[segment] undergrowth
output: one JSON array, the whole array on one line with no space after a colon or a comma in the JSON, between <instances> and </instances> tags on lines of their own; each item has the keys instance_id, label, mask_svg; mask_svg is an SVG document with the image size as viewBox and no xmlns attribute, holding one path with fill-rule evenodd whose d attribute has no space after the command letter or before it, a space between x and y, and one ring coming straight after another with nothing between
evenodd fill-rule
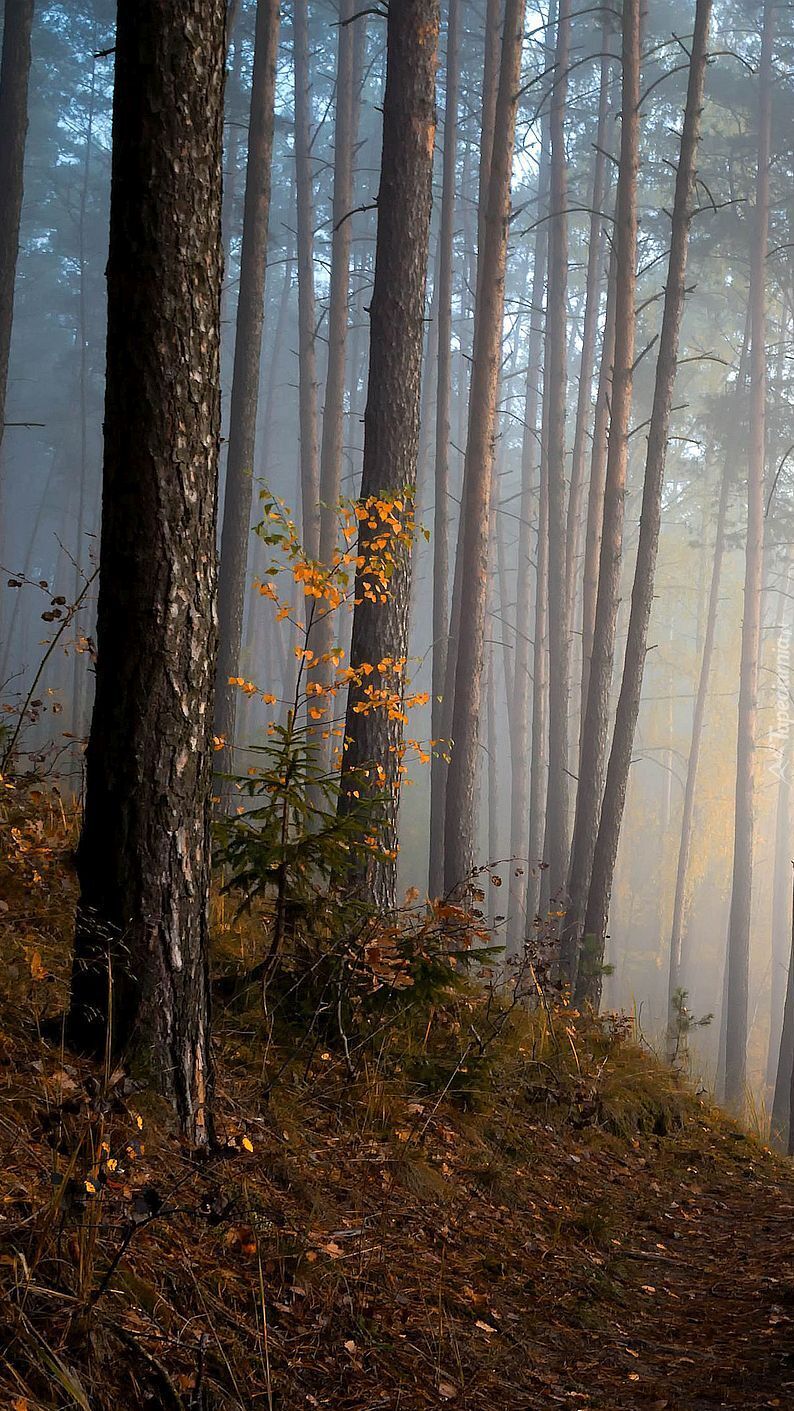
<instances>
[{"instance_id":1,"label":"undergrowth","mask_svg":"<svg viewBox=\"0 0 794 1411\"><path fill-rule=\"evenodd\" d=\"M549 1375L580 1394L576 1340L609 1325L635 1273L623 1251L625 1220L656 1199L647 1183L651 1157L658 1181L676 1182L694 1166L730 1160L734 1167L773 1160L702 1106L676 1075L635 1044L626 1020L586 1020L557 1002L518 1003L492 983L490 957L476 946L455 946L474 963L448 965L440 943L442 917L413 916L400 932L366 929L331 964L326 956L306 984L308 936L297 933L267 994L251 979L267 949L267 915L235 915L221 891L216 902L217 1148L200 1161L180 1143L164 1105L123 1070L105 1071L68 1055L56 1037L64 1004L74 901L74 818L52 792L19 789L4 801L0 871L0 1314L4 1331L0 1364L0 1403L17 1411L251 1408L406 1408L451 1403L472 1407L549 1405ZM549 1330L565 1326L564 1376ZM634 1405L612 1387L610 1406Z\"/></svg>"}]
</instances>

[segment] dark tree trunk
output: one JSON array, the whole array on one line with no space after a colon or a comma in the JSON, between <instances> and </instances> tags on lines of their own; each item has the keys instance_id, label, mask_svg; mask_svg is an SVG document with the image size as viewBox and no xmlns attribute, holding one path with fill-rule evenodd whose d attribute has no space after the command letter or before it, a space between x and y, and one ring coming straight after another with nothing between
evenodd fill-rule
<instances>
[{"instance_id":1,"label":"dark tree trunk","mask_svg":"<svg viewBox=\"0 0 794 1411\"><path fill-rule=\"evenodd\" d=\"M611 379L611 407L600 541L600 560L594 629L584 721L568 886L568 912L565 923L561 956L563 974L572 984L575 980L581 935L594 855L603 786L621 570L625 492L628 463L635 340L635 315L641 25L641 0L627 0L623 7L621 143L616 213L613 365Z\"/></svg>"},{"instance_id":2,"label":"dark tree trunk","mask_svg":"<svg viewBox=\"0 0 794 1411\"><path fill-rule=\"evenodd\" d=\"M0 451L2 447L14 301L14 294L23 193L23 172L28 120L28 88L31 57L31 34L35 0L5 0L2 54L0 65L0 236Z\"/></svg>"},{"instance_id":3,"label":"dark tree trunk","mask_svg":"<svg viewBox=\"0 0 794 1411\"><path fill-rule=\"evenodd\" d=\"M279 0L257 0L256 24L237 319L222 530L218 604L219 628L215 720L215 733L227 743L219 762L222 769L233 770L237 690L229 685L229 678L238 675L246 592L264 308L273 141L275 80L279 27Z\"/></svg>"},{"instance_id":4,"label":"dark tree trunk","mask_svg":"<svg viewBox=\"0 0 794 1411\"><path fill-rule=\"evenodd\" d=\"M439 0L406 0L389 10L387 29L387 62L374 286L370 311L370 357L361 495L394 498L412 494L417 471L422 358L435 129L435 77L439 24ZM354 789L384 796L381 838L387 848L396 849L399 776L402 723L381 710L358 714L354 708L364 697L351 685L348 701L340 806L345 809ZM357 576L350 661L352 666L406 657L411 559L406 553L394 570L386 603L369 601L360 572ZM395 904L396 862L373 858L358 880L365 894L382 906ZM386 774L382 786L363 777L368 769L380 764ZM360 552L366 556L369 532L365 521L360 529Z\"/></svg>"},{"instance_id":5,"label":"dark tree trunk","mask_svg":"<svg viewBox=\"0 0 794 1411\"><path fill-rule=\"evenodd\" d=\"M453 245L457 162L457 115L460 60L458 30L459 0L449 0L447 33L446 88L443 135L443 173L439 246L438 305L438 345L433 542L432 667L431 734L434 741L431 763L429 896L438 897L443 893L443 853L447 747L441 742L443 733L443 699L446 671L449 623L449 464L451 433Z\"/></svg>"},{"instance_id":6,"label":"dark tree trunk","mask_svg":"<svg viewBox=\"0 0 794 1411\"><path fill-rule=\"evenodd\" d=\"M758 148L755 205L755 226L751 256L750 289L750 410L748 482L748 511L739 693L733 870L727 953L727 1000L725 1030L725 1099L737 1111L743 1106L745 1093L750 934L754 833L754 768L761 625L761 602L763 567L766 380L766 321L765 290L769 212L769 176L772 110L772 44L774 9L771 0L765 0L762 44L759 67Z\"/></svg>"},{"instance_id":7,"label":"dark tree trunk","mask_svg":"<svg viewBox=\"0 0 794 1411\"><path fill-rule=\"evenodd\" d=\"M448 894L465 883L473 863L479 717L483 669L484 624L486 610L494 435L502 340L505 271L510 209L510 189L525 10L524 0L507 0L496 106L493 148L490 165L484 237L478 260L478 289L462 507L463 533L459 545L461 564L460 620L466 629L460 631L456 654L452 719L452 754L448 773L445 818L445 890Z\"/></svg>"},{"instance_id":8,"label":"dark tree trunk","mask_svg":"<svg viewBox=\"0 0 794 1411\"><path fill-rule=\"evenodd\" d=\"M132 1048L178 1112L184 1130L197 1144L208 1140L212 1074L208 961L209 844L216 591L216 495L220 429L219 336L221 274L221 184L225 0L138 0L119 5L113 127L103 505L95 704L87 755L85 818L76 861L80 887L69 1021L72 1042L99 1056L108 1048L112 1058Z\"/></svg>"},{"instance_id":9,"label":"dark tree trunk","mask_svg":"<svg viewBox=\"0 0 794 1411\"><path fill-rule=\"evenodd\" d=\"M565 123L571 29L571 0L560 0L550 112L551 165L550 170L549 268L545 348L543 413L548 457L548 516L549 768L546 813L546 854L549 894L555 898L562 897L567 880L569 771L568 740L570 641L565 601L566 513L565 436L567 359L568 207Z\"/></svg>"},{"instance_id":10,"label":"dark tree trunk","mask_svg":"<svg viewBox=\"0 0 794 1411\"><path fill-rule=\"evenodd\" d=\"M685 276L706 65L711 0L697 0L689 68L689 76L671 226L671 241L647 450L639 538L624 665L585 916L584 935L593 946L577 982L577 996L599 1006L602 986L604 950L610 898L641 692L660 528L662 492L685 289Z\"/></svg>"},{"instance_id":11,"label":"dark tree trunk","mask_svg":"<svg viewBox=\"0 0 794 1411\"><path fill-rule=\"evenodd\" d=\"M318 389L316 343L316 310L314 276L314 218L308 23L307 0L294 0L293 13L294 107L294 147L297 189L297 256L299 313L298 320L298 366L300 445L300 473L303 547L308 557L315 560L319 557L320 523L320 474L318 428Z\"/></svg>"}]
</instances>

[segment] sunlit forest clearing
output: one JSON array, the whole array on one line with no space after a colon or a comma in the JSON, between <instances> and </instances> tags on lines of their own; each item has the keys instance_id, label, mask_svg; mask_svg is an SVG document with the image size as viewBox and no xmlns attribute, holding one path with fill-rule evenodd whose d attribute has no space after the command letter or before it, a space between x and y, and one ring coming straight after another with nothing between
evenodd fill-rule
<instances>
[{"instance_id":1,"label":"sunlit forest clearing","mask_svg":"<svg viewBox=\"0 0 794 1411\"><path fill-rule=\"evenodd\" d=\"M792 1406L794 983L792 653L794 466L791 130L794 14L790 0L617 0L579 7L569 0L4 0L0 78L0 1302L0 1401L15 1411L276 1408L679 1408Z\"/></svg>"}]
</instances>

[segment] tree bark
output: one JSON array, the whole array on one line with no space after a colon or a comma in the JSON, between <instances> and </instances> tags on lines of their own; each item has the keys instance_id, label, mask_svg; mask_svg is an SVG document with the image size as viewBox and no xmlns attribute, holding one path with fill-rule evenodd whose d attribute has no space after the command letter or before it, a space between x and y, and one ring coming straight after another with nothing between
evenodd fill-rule
<instances>
[{"instance_id":1,"label":"tree bark","mask_svg":"<svg viewBox=\"0 0 794 1411\"><path fill-rule=\"evenodd\" d=\"M345 411L345 380L348 331L354 166L360 104L360 85L355 82L354 74L358 34L363 31L365 22L362 18L352 21L357 9L356 0L340 0L337 59L330 291L328 313L328 353L320 457L320 523L319 556L321 564L329 567L338 542L338 504L341 488ZM322 613L315 632L315 650L320 657L331 652L338 627L338 618L326 608ZM330 754L329 744L320 738L328 729L327 719L312 733L316 755L321 768L327 768Z\"/></svg>"},{"instance_id":2,"label":"tree bark","mask_svg":"<svg viewBox=\"0 0 794 1411\"><path fill-rule=\"evenodd\" d=\"M610 411L612 396L612 373L615 354L616 246L614 242L610 254L604 329L593 428L593 436L588 493L588 505L582 585L582 646L579 750L579 775L581 779L582 759L586 744L585 722L594 639L601 549L603 536L604 504L609 441Z\"/></svg>"},{"instance_id":3,"label":"tree bark","mask_svg":"<svg viewBox=\"0 0 794 1411\"><path fill-rule=\"evenodd\" d=\"M593 943L585 972L579 971L576 996L599 1006L602 986L604 945L613 877L641 693L661 518L661 501L681 323L685 294L685 276L706 65L711 0L696 0L695 24L690 54L689 75L671 226L671 241L647 450L639 537L624 665L585 916L584 936Z\"/></svg>"},{"instance_id":4,"label":"tree bark","mask_svg":"<svg viewBox=\"0 0 794 1411\"><path fill-rule=\"evenodd\" d=\"M554 898L563 897L567 877L569 842L568 800L569 796L568 722L569 698L570 640L565 601L565 527L566 505L565 442L567 362L568 207L565 123L571 31L571 0L559 0L554 71L550 110L550 136L551 148L548 292L545 347L543 415L546 428L548 468L548 628L549 654L549 765L546 816L546 855L549 895Z\"/></svg>"},{"instance_id":5,"label":"tree bark","mask_svg":"<svg viewBox=\"0 0 794 1411\"><path fill-rule=\"evenodd\" d=\"M0 190L2 197L0 204L0 451L3 438L16 274L23 193L23 172L28 120L28 90L31 59L31 34L35 0L5 0L2 52L0 64Z\"/></svg>"},{"instance_id":6,"label":"tree bark","mask_svg":"<svg viewBox=\"0 0 794 1411\"><path fill-rule=\"evenodd\" d=\"M500 62L499 34L502 0L487 0L485 17L481 123L479 145L478 184L476 203L477 232L475 241L469 227L473 202L468 197L463 206L464 242L468 255L468 287L473 297L475 330L477 324L487 225L486 213L495 128ZM457 524L453 579L441 717L441 731L447 753L451 748L452 723L460 623L462 586L464 574L463 547L465 516L463 508L465 493L465 456L464 452L464 472L460 511ZM442 816L446 806L447 781ZM468 406L462 408L468 420ZM465 437L459 437L460 445L464 443ZM472 359L474 342L472 335Z\"/></svg>"},{"instance_id":7,"label":"tree bark","mask_svg":"<svg viewBox=\"0 0 794 1411\"><path fill-rule=\"evenodd\" d=\"M435 77L439 23L439 0L407 0L389 9L381 171L374 284L370 313L370 356L361 493L362 501L374 495L394 498L412 494L417 471L422 360L435 130ZM340 807L349 808L354 789L384 798L378 823L383 846L396 852L402 723L381 710L357 714L355 707L364 700L362 692L351 684L348 698ZM379 662L384 656L397 660L406 658L411 558L406 553L395 567L386 603L370 601L364 594L364 579L357 571L350 665ZM393 906L396 899L396 860L373 858L356 879L363 893L380 906ZM360 529L359 552L366 556L369 532L365 520ZM369 778L367 772L380 765L386 773L382 785Z\"/></svg>"},{"instance_id":8,"label":"tree bark","mask_svg":"<svg viewBox=\"0 0 794 1411\"><path fill-rule=\"evenodd\" d=\"M434 742L431 760L429 894L432 899L443 893L444 811L446 783L446 746L443 742L443 697L445 685L449 623L449 464L451 433L453 251L457 161L457 118L460 63L459 52L459 0L449 0L447 34L442 193L439 238L438 313L438 345L433 542L432 661L431 735Z\"/></svg>"},{"instance_id":9,"label":"tree bark","mask_svg":"<svg viewBox=\"0 0 794 1411\"><path fill-rule=\"evenodd\" d=\"M545 218L548 201L548 123L543 123L538 178L538 198L530 306L530 318L521 459L521 487L516 594L516 649L511 708L511 805L510 838L511 871L508 916L507 949L510 956L516 955L526 934L528 889L532 866L540 860L532 856L529 843L530 821L529 793L531 756L530 751L530 702L532 683L529 661L534 648L530 633L533 568L531 554L535 466L540 464L538 426L543 325L543 304L547 261L548 227ZM541 544L540 513L538 509L536 561L536 593L540 593L540 580L537 564ZM540 657L545 653L545 630L541 622L540 651L535 653L534 672L538 671ZM542 596L545 610L545 587Z\"/></svg>"},{"instance_id":10,"label":"tree bark","mask_svg":"<svg viewBox=\"0 0 794 1411\"><path fill-rule=\"evenodd\" d=\"M772 930L770 1028L767 1059L767 1085L774 1090L776 1075L776 1062L780 1049L789 957L789 889L792 863L791 850L791 776L792 755L791 726L787 720L786 733L780 742L780 759L777 767L778 777L775 830L775 850L772 895ZM785 688L790 689L790 673Z\"/></svg>"},{"instance_id":11,"label":"tree bark","mask_svg":"<svg viewBox=\"0 0 794 1411\"><path fill-rule=\"evenodd\" d=\"M96 57L92 62L78 221L78 241L79 257L77 334L79 345L80 461L72 602L76 602L84 585L83 559L89 467L88 444L88 331L86 285L86 233L88 200L90 185L96 86ZM72 677L72 730L77 738L82 738L84 730L84 695L86 672L85 655L73 648ZM74 618L74 633L77 638L81 632L79 612Z\"/></svg>"},{"instance_id":12,"label":"tree bark","mask_svg":"<svg viewBox=\"0 0 794 1411\"><path fill-rule=\"evenodd\" d=\"M486 611L493 449L501 351L506 257L510 210L510 188L526 0L507 0L495 117L494 139L489 177L484 239L478 262L478 286L462 508L464 522L459 551L466 574L461 577L460 620L467 628L459 636L456 654L452 719L452 751L447 782L445 822L445 891L449 893L465 884L473 863L479 716L483 669L484 624Z\"/></svg>"},{"instance_id":13,"label":"tree bark","mask_svg":"<svg viewBox=\"0 0 794 1411\"><path fill-rule=\"evenodd\" d=\"M615 250L614 326L606 331L613 346L610 416L600 541L600 559L593 639L585 710L568 885L568 906L561 952L561 969L568 982L575 983L581 940L581 931L593 864L604 779L622 558L624 513L633 386L637 234L637 180L639 161L639 117L641 26L641 0L626 0L623 10L621 143L616 212ZM594 461L601 441L595 440ZM601 426L596 426L596 437L601 438Z\"/></svg>"},{"instance_id":14,"label":"tree bark","mask_svg":"<svg viewBox=\"0 0 794 1411\"><path fill-rule=\"evenodd\" d=\"M293 15L294 103L294 150L296 170L297 207L298 333L298 367L300 446L300 472L303 548L309 558L315 560L319 557L320 525L320 472L318 430L318 388L316 342L316 308L314 278L314 218L308 23L307 0L294 0Z\"/></svg>"},{"instance_id":15,"label":"tree bark","mask_svg":"<svg viewBox=\"0 0 794 1411\"><path fill-rule=\"evenodd\" d=\"M574 625L577 569L579 560L587 436L592 406L592 389L601 294L605 223L602 213L607 191L607 126L612 58L608 51L611 26L609 17L605 16L601 32L602 49L598 113L590 204L590 215L584 316L568 507L566 542L566 610L570 634Z\"/></svg>"},{"instance_id":16,"label":"tree bark","mask_svg":"<svg viewBox=\"0 0 794 1411\"><path fill-rule=\"evenodd\" d=\"M134 1050L176 1109L186 1135L197 1144L209 1141L212 1081L208 939L212 703L216 639L216 511L220 421L221 186L225 0L129 0L119 6L113 124L103 505L95 704L87 754L85 817L76 861L80 886L69 1020L70 1040L98 1056Z\"/></svg>"},{"instance_id":17,"label":"tree bark","mask_svg":"<svg viewBox=\"0 0 794 1411\"><path fill-rule=\"evenodd\" d=\"M754 832L754 768L761 625L761 602L763 569L766 391L766 322L765 289L769 209L769 176L772 109L772 41L775 11L770 0L764 2L761 56L759 64L758 149L755 201L755 220L750 277L750 400L747 531L738 716L735 822L732 886L727 949L727 1000L725 1034L725 1099L734 1110L742 1109L745 1095L750 933Z\"/></svg>"},{"instance_id":18,"label":"tree bark","mask_svg":"<svg viewBox=\"0 0 794 1411\"><path fill-rule=\"evenodd\" d=\"M279 28L279 0L257 0L255 39L234 362L231 395L218 596L219 634L214 732L227 743L216 764L227 773L233 769L237 691L228 681L238 674L247 581L265 291L273 142L275 83Z\"/></svg>"}]
</instances>

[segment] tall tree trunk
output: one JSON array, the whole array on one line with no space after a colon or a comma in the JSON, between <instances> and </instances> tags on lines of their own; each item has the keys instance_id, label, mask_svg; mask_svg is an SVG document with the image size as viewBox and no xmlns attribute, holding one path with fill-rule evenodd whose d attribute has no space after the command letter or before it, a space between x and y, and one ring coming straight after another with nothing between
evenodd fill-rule
<instances>
[{"instance_id":1,"label":"tall tree trunk","mask_svg":"<svg viewBox=\"0 0 794 1411\"><path fill-rule=\"evenodd\" d=\"M582 758L586 745L585 722L595 630L600 558L602 543L612 387L612 375L615 353L616 280L617 276L616 242L610 253L604 329L593 428L593 437L588 492L588 505L582 585L582 647L579 748L579 775L581 779Z\"/></svg>"},{"instance_id":2,"label":"tall tree trunk","mask_svg":"<svg viewBox=\"0 0 794 1411\"><path fill-rule=\"evenodd\" d=\"M477 286L478 290L483 270L483 255L486 237L487 205L494 140L497 118L497 102L501 57L500 32L504 0L486 0L484 39L484 59L478 184L479 194L477 213Z\"/></svg>"},{"instance_id":3,"label":"tall tree trunk","mask_svg":"<svg viewBox=\"0 0 794 1411\"><path fill-rule=\"evenodd\" d=\"M772 109L772 46L774 10L771 0L765 0L761 54L759 63L758 150L755 202L755 218L750 277L750 404L747 531L739 693L733 870L727 953L728 979L727 985L725 1091L726 1103L737 1111L743 1106L745 1093L751 903L754 832L754 768L761 625L761 603L763 564L766 391L766 321L765 288L769 209L769 176Z\"/></svg>"},{"instance_id":4,"label":"tall tree trunk","mask_svg":"<svg viewBox=\"0 0 794 1411\"><path fill-rule=\"evenodd\" d=\"M611 406L600 540L600 565L577 791L568 888L568 912L565 923L561 956L562 972L571 983L575 983L583 920L591 877L604 779L621 570L625 495L628 464L635 342L635 316L641 26L641 0L627 0L623 7L621 144L616 212L614 318L604 337L612 344ZM596 425L594 461L601 445L602 426Z\"/></svg>"},{"instance_id":5,"label":"tall tree trunk","mask_svg":"<svg viewBox=\"0 0 794 1411\"><path fill-rule=\"evenodd\" d=\"M484 267L484 250L487 228L487 207L494 137L500 65L499 32L502 0L487 0L485 17L481 120L479 146L478 187L476 203L477 223L476 242L470 229L470 220L473 203L470 197L463 205L464 244L469 257L468 287L473 297L475 330L481 296L481 277ZM441 733L448 751L451 747L451 740L458 644L460 633L461 598L464 574L463 545L465 525L464 503L466 482L464 465L463 489L457 526L453 581L448 634L441 722ZM445 810L448 781L445 787ZM472 359L474 343L472 336Z\"/></svg>"},{"instance_id":6,"label":"tall tree trunk","mask_svg":"<svg viewBox=\"0 0 794 1411\"><path fill-rule=\"evenodd\" d=\"M215 662L216 514L220 419L221 190L225 0L141 0L118 7L110 223L104 473L95 705L87 754L85 817L76 861L80 886L68 1032L73 1042L97 1055L134 1050L178 1112L183 1128L195 1143L208 1141L212 1074L208 945L212 701Z\"/></svg>"},{"instance_id":7,"label":"tall tree trunk","mask_svg":"<svg viewBox=\"0 0 794 1411\"><path fill-rule=\"evenodd\" d=\"M602 213L607 191L607 126L612 59L608 51L612 23L609 16L605 15L601 32L602 51L597 126L593 167L584 314L566 535L566 607L569 634L574 630L575 594L581 535L582 504L585 478L586 449L592 402L592 388L602 284L602 270L605 239L605 223Z\"/></svg>"},{"instance_id":8,"label":"tall tree trunk","mask_svg":"<svg viewBox=\"0 0 794 1411\"><path fill-rule=\"evenodd\" d=\"M549 768L546 813L546 855L549 894L556 899L564 893L568 863L568 813L569 779L568 738L570 639L565 603L565 527L566 503L565 440L567 358L568 208L565 124L571 30L571 0L559 0L554 72L550 111L550 139L551 145L548 295L545 345L543 414L546 427L548 467L548 516Z\"/></svg>"},{"instance_id":9,"label":"tall tree trunk","mask_svg":"<svg viewBox=\"0 0 794 1411\"><path fill-rule=\"evenodd\" d=\"M792 748L790 720L787 719L785 732L779 740L780 752L775 829L775 850L772 895L772 928L770 1028L767 1058L767 1085L774 1089L778 1056L780 1048L789 954L789 891L792 865L791 846L791 782ZM788 670L785 689L788 695L790 687L790 670ZM787 647L787 657L790 650L790 641Z\"/></svg>"},{"instance_id":10,"label":"tall tree trunk","mask_svg":"<svg viewBox=\"0 0 794 1411\"><path fill-rule=\"evenodd\" d=\"M539 499L535 578L536 589L534 623L532 716L531 733L529 806L527 895L526 910L528 929L540 913L545 872L543 866L544 825L548 780L547 754L548 734L548 460L545 436L541 430Z\"/></svg>"},{"instance_id":11,"label":"tall tree trunk","mask_svg":"<svg viewBox=\"0 0 794 1411\"><path fill-rule=\"evenodd\" d=\"M473 862L479 715L483 665L494 434L501 354L506 258L510 211L510 186L526 0L507 0L505 16L483 246L478 261L478 288L462 508L463 534L459 550L465 570L460 593L460 619L467 629L459 635L455 665L451 760L448 773L445 820L445 892L464 885Z\"/></svg>"},{"instance_id":12,"label":"tall tree trunk","mask_svg":"<svg viewBox=\"0 0 794 1411\"><path fill-rule=\"evenodd\" d=\"M668 1061L672 1061L678 1044L677 1017L674 996L686 983L686 966L683 945L686 921L687 887L702 736L716 634L719 597L725 546L725 529L732 478L731 471L733 454L731 450L726 456L723 468L717 514L713 558L700 669L693 712L691 738L687 766L677 866L669 955L667 1051ZM745 349L742 350L736 390L743 389L745 381Z\"/></svg>"},{"instance_id":13,"label":"tall tree trunk","mask_svg":"<svg viewBox=\"0 0 794 1411\"><path fill-rule=\"evenodd\" d=\"M535 466L540 464L537 429L543 329L543 300L545 283L548 227L545 219L548 196L548 125L544 123L541 135L541 150L538 175L538 196L530 304L530 330L528 343L521 460L521 488L517 558L516 603L516 640L511 709L511 799L510 842L511 870L508 912L507 948L510 955L517 955L526 932L527 914L526 910L529 869L537 859L532 859L529 846L530 716L531 675L530 658L533 645L530 632L533 568L531 555ZM538 526L537 543L539 549L541 537Z\"/></svg>"},{"instance_id":14,"label":"tall tree trunk","mask_svg":"<svg viewBox=\"0 0 794 1411\"><path fill-rule=\"evenodd\" d=\"M270 461L273 441L274 419L279 372L282 368L282 354L290 309L294 261L289 247L285 256L283 278L267 368L264 400L257 439L257 454L258 480L269 485ZM268 665L268 683L284 680L278 663L272 672L265 656L266 625L271 616L258 601L258 594L253 594L248 606L246 653L251 662L254 680L262 680L262 664ZM258 534L253 540L253 576L261 580L268 566L267 547ZM276 631L274 639L277 650L284 647L285 631ZM252 519L257 520L257 510L252 504ZM275 692L275 684L269 684L269 689Z\"/></svg>"},{"instance_id":15,"label":"tall tree trunk","mask_svg":"<svg viewBox=\"0 0 794 1411\"><path fill-rule=\"evenodd\" d=\"M433 542L432 658L431 736L435 743L432 748L430 790L430 838L429 895L436 898L443 893L443 857L447 746L443 742L443 698L445 682L449 625L449 465L451 436L453 252L457 157L457 117L460 61L459 56L459 0L449 0L445 75L446 87L443 134L443 168L439 249L438 300L438 345Z\"/></svg>"},{"instance_id":16,"label":"tall tree trunk","mask_svg":"<svg viewBox=\"0 0 794 1411\"><path fill-rule=\"evenodd\" d=\"M76 602L84 585L83 559L89 466L88 447L88 330L86 284L86 239L88 199L90 186L94 117L96 93L96 57L92 62L78 221L79 273L78 280L79 399L80 409L80 463L72 602ZM78 738L82 738L84 725L84 706L83 697L86 673L86 663L83 653L73 649L72 676L72 730ZM80 634L80 616L78 612L74 624L75 636ZM96 28L93 35L95 48Z\"/></svg>"},{"instance_id":17,"label":"tall tree trunk","mask_svg":"<svg viewBox=\"0 0 794 1411\"><path fill-rule=\"evenodd\" d=\"M493 868L500 860L498 785L498 733L494 653L493 641L489 641L487 647L486 695L487 731L486 741L487 769L488 862ZM489 885L488 917L490 926L495 926L498 889Z\"/></svg>"},{"instance_id":18,"label":"tall tree trunk","mask_svg":"<svg viewBox=\"0 0 794 1411\"><path fill-rule=\"evenodd\" d=\"M320 472L318 430L318 388L316 342L316 308L314 278L314 218L308 20L307 0L294 0L293 13L294 105L294 149L296 169L297 207L298 327L298 366L300 445L300 476L303 546L308 558L316 560L319 556L320 526Z\"/></svg>"},{"instance_id":19,"label":"tall tree trunk","mask_svg":"<svg viewBox=\"0 0 794 1411\"><path fill-rule=\"evenodd\" d=\"M587 965L579 970L577 996L599 1005L602 985L604 945L613 878L641 693L661 518L661 502L684 297L687 256L706 65L711 0L696 0L695 22L690 55L689 76L671 226L671 241L647 450L639 538L624 665L585 916L584 935L592 945Z\"/></svg>"},{"instance_id":20,"label":"tall tree trunk","mask_svg":"<svg viewBox=\"0 0 794 1411\"><path fill-rule=\"evenodd\" d=\"M0 203L0 452L3 439L15 286L23 192L23 172L28 120L28 89L31 58L31 34L35 0L5 0L2 52L0 63L0 188L3 197Z\"/></svg>"},{"instance_id":21,"label":"tall tree trunk","mask_svg":"<svg viewBox=\"0 0 794 1411\"><path fill-rule=\"evenodd\" d=\"M345 383L348 331L354 164L360 106L360 84L355 82L356 49L363 41L365 20L353 20L357 7L355 0L340 0L337 58L330 292L328 314L328 354L320 456L320 521L319 560L329 567L338 544L338 506L341 490L345 413ZM315 650L320 658L331 652L338 629L338 618L325 607L315 631ZM330 755L329 742L324 742L321 736L329 730L326 719L312 732L318 765L327 769Z\"/></svg>"},{"instance_id":22,"label":"tall tree trunk","mask_svg":"<svg viewBox=\"0 0 794 1411\"><path fill-rule=\"evenodd\" d=\"M218 604L219 628L215 717L215 733L227 743L218 761L221 769L232 771L237 693L229 679L238 675L246 591L265 291L273 141L275 81L279 26L279 0L257 0L256 22L239 287L222 530Z\"/></svg>"},{"instance_id":23,"label":"tall tree trunk","mask_svg":"<svg viewBox=\"0 0 794 1411\"><path fill-rule=\"evenodd\" d=\"M439 0L406 0L388 10L387 57L374 287L370 306L370 358L361 496L411 497L417 470L423 339L435 128L435 77L439 23ZM366 697L352 684L348 699L340 807L345 810L355 789L382 797L381 838L386 847L396 851L398 797L402 723L384 711L356 712ZM406 554L396 563L386 604L367 599L360 570L357 574L350 665L406 658L411 559ZM396 898L396 861L373 858L358 880L364 892L379 905L392 906ZM359 550L365 557L371 535L365 520L360 529ZM381 785L368 778L369 770L381 765L385 776Z\"/></svg>"}]
</instances>

